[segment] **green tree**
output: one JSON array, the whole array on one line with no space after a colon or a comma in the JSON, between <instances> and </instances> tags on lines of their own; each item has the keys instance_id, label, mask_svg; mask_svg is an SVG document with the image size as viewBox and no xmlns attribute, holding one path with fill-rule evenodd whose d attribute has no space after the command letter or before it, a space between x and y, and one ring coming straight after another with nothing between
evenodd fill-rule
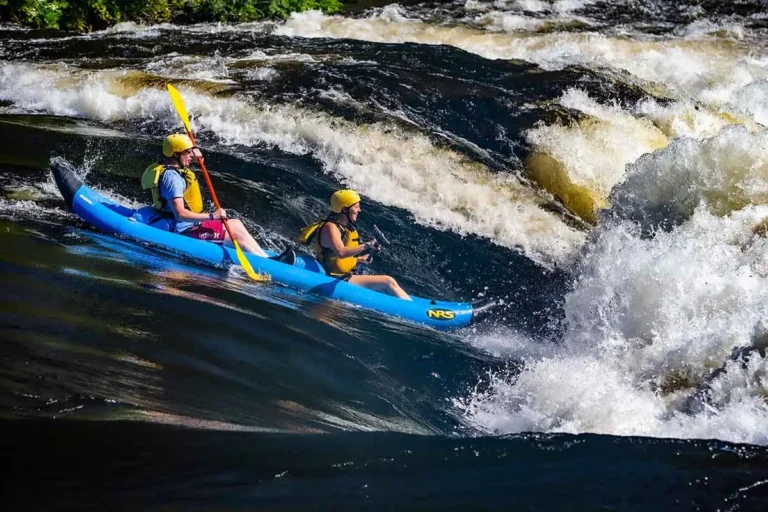
<instances>
[{"instance_id":1,"label":"green tree","mask_svg":"<svg viewBox=\"0 0 768 512\"><path fill-rule=\"evenodd\" d=\"M68 5L68 1L64 0L7 0L5 3L8 9L10 19L20 24L34 28L59 28L59 21Z\"/></svg>"},{"instance_id":2,"label":"green tree","mask_svg":"<svg viewBox=\"0 0 768 512\"><path fill-rule=\"evenodd\" d=\"M197 22L210 21L223 22L252 21L267 18L287 18L291 13L315 9L328 13L340 12L342 5L340 0L0 0L0 19L9 19L26 26L37 28L62 28L83 32L108 27L122 21L136 21L148 23L158 23L172 20Z\"/></svg>"}]
</instances>

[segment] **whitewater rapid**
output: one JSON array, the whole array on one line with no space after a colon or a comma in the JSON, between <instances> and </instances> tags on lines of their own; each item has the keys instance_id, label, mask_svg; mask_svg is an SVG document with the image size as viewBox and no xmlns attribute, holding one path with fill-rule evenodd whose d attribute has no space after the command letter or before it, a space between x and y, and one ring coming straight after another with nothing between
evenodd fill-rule
<instances>
[{"instance_id":1,"label":"whitewater rapid","mask_svg":"<svg viewBox=\"0 0 768 512\"><path fill-rule=\"evenodd\" d=\"M669 37L653 37L635 32L628 26L616 34L589 30L591 20L579 18L587 30L558 32L556 24L539 33L542 23L570 14L590 2L556 3L552 5L503 2L483 5L482 9L475 3L465 3L466 16L457 23L438 23L425 21L395 5L361 18L329 16L316 11L295 14L284 24L275 29L276 34L294 37L325 38L347 38L386 43L412 43L453 46L488 59L516 59L536 64L546 71L578 66L609 74L643 89L652 95L670 99L663 106L651 99L628 105L600 105L583 90L565 91L560 105L587 115L585 120L575 125L545 125L529 131L527 137L536 153L547 157L531 161L529 170L539 184L557 196L581 218L593 222L598 209L608 206L607 196L613 186L620 182L627 165L643 154L664 147L671 138L683 135L706 138L732 122L755 130L768 123L768 49L764 43L744 42L744 29L731 22L725 32L721 23L697 22ZM528 20L506 28L495 23L477 23L475 11L484 10L484 18ZM529 11L550 12L551 16L533 17L520 14ZM553 174L559 176L556 180L539 177Z\"/></svg>"},{"instance_id":2,"label":"whitewater rapid","mask_svg":"<svg viewBox=\"0 0 768 512\"><path fill-rule=\"evenodd\" d=\"M466 235L473 234L486 237L503 246L518 249L531 258L546 265L565 261L582 242L585 234L568 226L555 215L540 208L544 200L519 180L514 171L494 175L483 165L473 162L453 151L436 146L429 138L417 132L404 131L401 127L379 123L360 125L316 111L290 105L255 104L238 97L224 98L212 97L205 86L198 88L179 86L197 129L211 130L220 145L271 146L296 155L310 155L320 161L324 169L346 185L383 204L407 209L422 224ZM131 71L88 72L61 65L0 64L0 99L14 102L9 112L36 111L108 122L129 121L157 123L169 130L181 131L182 127L168 102L167 92L154 85L155 79L143 73Z\"/></svg>"},{"instance_id":3,"label":"whitewater rapid","mask_svg":"<svg viewBox=\"0 0 768 512\"><path fill-rule=\"evenodd\" d=\"M624 184L615 189L611 198L614 206L592 235L572 290L565 296L565 334L555 345L540 346L542 341L488 338L474 341L522 362L524 368L518 375L491 375L488 388L456 401L473 426L492 433L533 431L578 433L586 432L683 438L716 438L759 444L767 443L768 360L765 356L768 323L768 238L754 232L768 217L768 132L753 133L735 125L706 140L680 139L634 163Z\"/></svg>"},{"instance_id":4,"label":"whitewater rapid","mask_svg":"<svg viewBox=\"0 0 768 512\"><path fill-rule=\"evenodd\" d=\"M441 11L393 6L352 17L328 16L313 11L294 15L284 23L187 27L123 25L99 34L77 37L151 39L166 31L267 33L279 38L352 39L387 44L449 45L483 59L522 60L544 70L585 70L638 91L637 98L608 100L579 81L572 81L548 107L570 115L538 122L521 134L530 150L523 167L498 172L438 143L412 122L356 122L296 103L275 104L257 94L226 93L241 75L265 83L279 79L285 66L322 65L324 56L254 50L247 55L162 56L129 70L91 70L64 63L0 63L0 109L6 113L41 113L150 126L142 136L181 128L162 87L165 80L191 79L180 87L196 124L218 148L271 147L316 159L328 175L381 204L405 210L420 224L465 235L476 235L522 253L541 266L567 268L573 279L563 300L562 329L554 338L536 339L509 326L466 334L466 341L515 364L511 370L477 376L481 384L454 398L453 405L472 432L500 434L533 431L718 439L768 444L768 361L764 355L768 331L768 229L768 55L765 42L748 27L748 18L701 19L659 35L628 24L607 27L586 11L591 1L542 2L535 0L451 3L453 19L440 19ZM579 230L544 208L549 193L593 227ZM329 87L322 96L337 103L355 104L350 94Z\"/></svg>"}]
</instances>

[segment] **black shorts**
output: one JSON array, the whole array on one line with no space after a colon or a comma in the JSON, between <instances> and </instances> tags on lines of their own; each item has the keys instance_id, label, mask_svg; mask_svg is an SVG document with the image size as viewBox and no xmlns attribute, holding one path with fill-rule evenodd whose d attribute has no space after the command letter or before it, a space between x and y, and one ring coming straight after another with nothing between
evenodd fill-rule
<instances>
[{"instance_id":1,"label":"black shorts","mask_svg":"<svg viewBox=\"0 0 768 512\"><path fill-rule=\"evenodd\" d=\"M332 277L339 280L344 281L349 281L354 274L350 272L349 273L341 274L328 274Z\"/></svg>"}]
</instances>

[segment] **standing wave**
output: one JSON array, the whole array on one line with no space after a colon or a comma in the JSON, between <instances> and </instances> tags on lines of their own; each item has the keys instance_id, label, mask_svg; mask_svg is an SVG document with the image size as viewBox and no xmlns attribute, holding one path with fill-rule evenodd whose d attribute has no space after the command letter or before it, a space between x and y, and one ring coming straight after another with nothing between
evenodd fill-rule
<instances>
[{"instance_id":1,"label":"standing wave","mask_svg":"<svg viewBox=\"0 0 768 512\"><path fill-rule=\"evenodd\" d=\"M711 138L701 140L683 139L637 161L631 168L627 179L610 197L614 205L589 242L572 291L566 295L564 307L566 330L560 343L544 352L532 345L513 345L509 355L522 361L520 374L493 373L487 388L456 400L471 425L490 433L534 431L719 439L768 445L768 435L764 427L768 419L768 322L768 240L762 227L768 216L768 163L768 133L732 127Z\"/></svg>"},{"instance_id":2,"label":"standing wave","mask_svg":"<svg viewBox=\"0 0 768 512\"><path fill-rule=\"evenodd\" d=\"M324 170L346 185L381 203L405 209L421 224L466 235L471 234L485 237L500 245L516 249L543 266L564 262L583 241L585 234L568 226L556 215L543 210L544 199L524 185L514 173L491 173L484 165L471 161L455 152L436 146L427 136L383 123L357 124L322 113L290 105L253 104L245 98L214 96L188 86L180 86L198 129L212 134L224 146L272 146L292 154L311 155L321 163ZM8 63L0 68L0 99L12 102L11 112L41 111L66 116L80 116L107 122L129 121L133 123L153 124L152 132L180 129L175 113L169 108L167 93L153 84L164 80L134 71L83 72L64 66L43 66ZM205 90L213 85L206 81L201 88Z\"/></svg>"}]
</instances>

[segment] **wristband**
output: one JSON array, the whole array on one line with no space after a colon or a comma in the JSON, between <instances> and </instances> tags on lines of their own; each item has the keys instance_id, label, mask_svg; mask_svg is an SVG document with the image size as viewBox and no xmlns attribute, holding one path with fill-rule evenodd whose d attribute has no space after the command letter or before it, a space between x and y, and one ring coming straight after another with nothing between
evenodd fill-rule
<instances>
[{"instance_id":1,"label":"wristband","mask_svg":"<svg viewBox=\"0 0 768 512\"><path fill-rule=\"evenodd\" d=\"M210 220L214 220L214 215L213 213L209 213L209 218Z\"/></svg>"}]
</instances>

